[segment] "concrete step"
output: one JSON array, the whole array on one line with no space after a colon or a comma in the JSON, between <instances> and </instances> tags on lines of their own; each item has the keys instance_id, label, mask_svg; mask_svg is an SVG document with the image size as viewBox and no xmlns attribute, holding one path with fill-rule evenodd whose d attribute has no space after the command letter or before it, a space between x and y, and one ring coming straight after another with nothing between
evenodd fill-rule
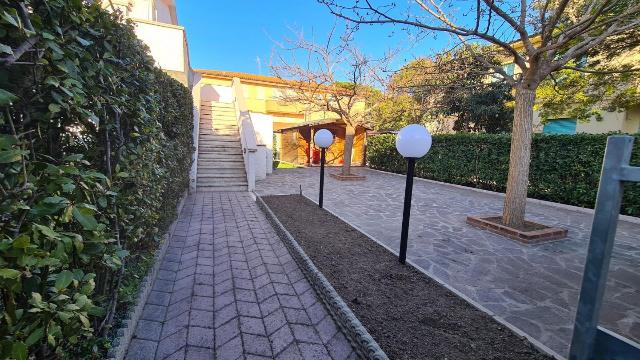
<instances>
[{"instance_id":1,"label":"concrete step","mask_svg":"<svg viewBox=\"0 0 640 360\"><path fill-rule=\"evenodd\" d=\"M200 128L201 134L202 132L221 131L225 131L230 132L228 131L236 132L236 134L239 130L238 127L234 125L222 126L217 125L219 126L213 125L215 126L211 127Z\"/></svg>"},{"instance_id":2,"label":"concrete step","mask_svg":"<svg viewBox=\"0 0 640 360\"><path fill-rule=\"evenodd\" d=\"M198 148L203 149L217 149L221 148L236 149L242 149L242 145L240 144L240 140L228 141L202 141L202 140L198 142Z\"/></svg>"},{"instance_id":3,"label":"concrete step","mask_svg":"<svg viewBox=\"0 0 640 360\"><path fill-rule=\"evenodd\" d=\"M200 133L200 134L211 135L221 134L222 135L233 135L238 136L239 132L237 128L219 129L216 128L212 129L202 129Z\"/></svg>"},{"instance_id":4,"label":"concrete step","mask_svg":"<svg viewBox=\"0 0 640 360\"><path fill-rule=\"evenodd\" d=\"M200 153L210 153L233 154L238 154L242 155L242 150L240 146L215 146L201 145L198 149L199 154Z\"/></svg>"},{"instance_id":5,"label":"concrete step","mask_svg":"<svg viewBox=\"0 0 640 360\"><path fill-rule=\"evenodd\" d=\"M235 112L227 111L214 111L202 110L200 113L200 118L215 118L219 117L230 118L236 118L237 116Z\"/></svg>"},{"instance_id":6,"label":"concrete step","mask_svg":"<svg viewBox=\"0 0 640 360\"><path fill-rule=\"evenodd\" d=\"M201 102L201 107L207 106L211 106L229 108L234 108L234 104L235 103L231 102L228 103L224 102L206 101L202 101L204 102Z\"/></svg>"},{"instance_id":7,"label":"concrete step","mask_svg":"<svg viewBox=\"0 0 640 360\"><path fill-rule=\"evenodd\" d=\"M197 191L204 192L241 192L248 191L248 187L246 185L244 186L202 186L198 185L197 187Z\"/></svg>"},{"instance_id":8,"label":"concrete step","mask_svg":"<svg viewBox=\"0 0 640 360\"><path fill-rule=\"evenodd\" d=\"M210 172L198 173L197 178L200 179L242 179L246 180L246 172L242 171L235 170L234 172L229 171L221 172Z\"/></svg>"},{"instance_id":9,"label":"concrete step","mask_svg":"<svg viewBox=\"0 0 640 360\"><path fill-rule=\"evenodd\" d=\"M199 147L198 152L201 153L211 153L229 155L238 155L242 156L242 152L241 147L215 147L201 146L203 147Z\"/></svg>"},{"instance_id":10,"label":"concrete step","mask_svg":"<svg viewBox=\"0 0 640 360\"><path fill-rule=\"evenodd\" d=\"M201 106L207 106L224 107L228 107L232 108L234 107L234 103L232 102L225 102L207 101L203 101L205 102L201 102Z\"/></svg>"},{"instance_id":11,"label":"concrete step","mask_svg":"<svg viewBox=\"0 0 640 360\"><path fill-rule=\"evenodd\" d=\"M217 169L243 169L244 171L245 166L244 162L226 162L209 159L198 159L198 172L204 171L206 173L208 172L207 169L213 172L217 171Z\"/></svg>"},{"instance_id":12,"label":"concrete step","mask_svg":"<svg viewBox=\"0 0 640 360\"><path fill-rule=\"evenodd\" d=\"M199 152L198 157L199 161L203 159L214 159L227 162L234 161L244 161L243 155L241 153L237 154L221 152Z\"/></svg>"},{"instance_id":13,"label":"concrete step","mask_svg":"<svg viewBox=\"0 0 640 360\"><path fill-rule=\"evenodd\" d=\"M199 137L199 142L202 143L203 141L212 142L210 141L217 142L215 141L224 142L240 142L240 138L239 135L224 135L204 134L200 134Z\"/></svg>"},{"instance_id":14,"label":"concrete step","mask_svg":"<svg viewBox=\"0 0 640 360\"><path fill-rule=\"evenodd\" d=\"M199 155L198 160L198 165L217 165L215 164L224 165L222 166L226 165L233 166L231 165L241 164L243 168L244 166L244 161L242 157L236 158L220 158L200 157Z\"/></svg>"},{"instance_id":15,"label":"concrete step","mask_svg":"<svg viewBox=\"0 0 640 360\"><path fill-rule=\"evenodd\" d=\"M232 177L247 177L247 173L244 171L244 167L242 168L226 168L223 167L219 168L212 168L198 169L198 176L207 176L212 177L210 176Z\"/></svg>"}]
</instances>

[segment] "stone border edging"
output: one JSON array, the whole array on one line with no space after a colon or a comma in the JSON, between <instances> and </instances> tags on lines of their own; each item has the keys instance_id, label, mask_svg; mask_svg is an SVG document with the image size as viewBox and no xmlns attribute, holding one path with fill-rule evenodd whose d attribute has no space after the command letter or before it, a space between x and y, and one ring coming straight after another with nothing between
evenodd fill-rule
<instances>
[{"instance_id":1,"label":"stone border edging","mask_svg":"<svg viewBox=\"0 0 640 360\"><path fill-rule=\"evenodd\" d=\"M316 293L340 328L352 344L358 354L366 359L383 360L389 359L384 352L325 277L317 268L298 243L282 224L260 196L256 196L256 201L259 207L264 213L276 232L300 267Z\"/></svg>"},{"instance_id":2,"label":"stone border edging","mask_svg":"<svg viewBox=\"0 0 640 360\"><path fill-rule=\"evenodd\" d=\"M113 347L109 351L107 355L107 360L121 360L125 357L127 350L135 331L138 321L140 318L148 297L152 289L154 281L173 235L178 219L184 205L187 196L189 191L185 191L177 207L177 215L175 220L173 221L164 237L164 241L158 251L156 252L154 264L141 283L138 292L136 304L128 313L121 327L116 330L116 337L112 342Z\"/></svg>"},{"instance_id":3,"label":"stone border edging","mask_svg":"<svg viewBox=\"0 0 640 360\"><path fill-rule=\"evenodd\" d=\"M567 359L518 328L511 324L501 317L485 307L470 298L458 290L449 285L433 274L420 267L409 259L405 261L417 270L435 281L439 284L447 289L479 310L492 317L492 318L518 335L525 338L536 348L542 352L547 354L555 359L563 360ZM362 229L348 221L331 210L325 208L323 209L349 225L392 253L397 256L398 252L380 241ZM317 204L317 201L303 194L304 197Z\"/></svg>"},{"instance_id":4,"label":"stone border edging","mask_svg":"<svg viewBox=\"0 0 640 360\"><path fill-rule=\"evenodd\" d=\"M591 215L595 214L593 209L564 204L543 200L531 198L527 198L528 203L538 204L560 209L578 212ZM497 196L504 197L505 193L496 192L488 190L466 186L456 184L448 183L430 179L422 178L416 176L414 179L421 181L454 187ZM634 224L640 224L640 217L636 217L620 214L618 220L628 222ZM397 173L375 169L366 166L366 170L387 174L405 177L405 175Z\"/></svg>"}]
</instances>

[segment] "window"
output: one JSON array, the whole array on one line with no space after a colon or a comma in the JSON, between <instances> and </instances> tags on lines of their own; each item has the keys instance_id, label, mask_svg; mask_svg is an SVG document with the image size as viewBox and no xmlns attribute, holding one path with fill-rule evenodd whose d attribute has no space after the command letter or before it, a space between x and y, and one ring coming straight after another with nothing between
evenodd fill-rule
<instances>
[{"instance_id":1,"label":"window","mask_svg":"<svg viewBox=\"0 0 640 360\"><path fill-rule=\"evenodd\" d=\"M515 64L513 63L502 66L504 70L507 74L508 75L513 76L514 74L515 68Z\"/></svg>"},{"instance_id":2,"label":"window","mask_svg":"<svg viewBox=\"0 0 640 360\"><path fill-rule=\"evenodd\" d=\"M543 129L543 133L548 134L576 134L576 126L577 122L576 119L566 118L560 119L551 119L546 122Z\"/></svg>"}]
</instances>

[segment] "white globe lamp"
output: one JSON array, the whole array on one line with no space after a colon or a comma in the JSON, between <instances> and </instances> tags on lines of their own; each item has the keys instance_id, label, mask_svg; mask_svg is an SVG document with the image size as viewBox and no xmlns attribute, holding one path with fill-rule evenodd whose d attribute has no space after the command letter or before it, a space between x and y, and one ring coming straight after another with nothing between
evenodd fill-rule
<instances>
[{"instance_id":1,"label":"white globe lamp","mask_svg":"<svg viewBox=\"0 0 640 360\"><path fill-rule=\"evenodd\" d=\"M329 130L325 129L320 129L322 130L317 131L314 136L314 143L319 147L323 149L327 148L332 144L334 140L333 135Z\"/></svg>"},{"instance_id":2,"label":"white globe lamp","mask_svg":"<svg viewBox=\"0 0 640 360\"><path fill-rule=\"evenodd\" d=\"M317 146L321 148L321 152L320 165L321 166L320 173L319 199L318 203L320 208L324 207L323 206L323 199L324 177L324 169L326 153L326 149L333 143L334 139L333 134L329 130L325 129L321 129L316 132L314 136L314 142Z\"/></svg>"},{"instance_id":3,"label":"white globe lamp","mask_svg":"<svg viewBox=\"0 0 640 360\"><path fill-rule=\"evenodd\" d=\"M400 130L396 138L396 148L403 157L408 158L420 158L427 154L432 144L432 138L430 133L423 125L413 124L405 127Z\"/></svg>"},{"instance_id":4,"label":"white globe lamp","mask_svg":"<svg viewBox=\"0 0 640 360\"><path fill-rule=\"evenodd\" d=\"M409 224L414 173L416 160L426 155L430 149L432 144L432 138L430 133L423 125L413 124L405 127L400 130L396 138L396 147L399 153L407 159L407 171L401 234L401 238L399 256L399 262L405 265L407 248Z\"/></svg>"}]
</instances>

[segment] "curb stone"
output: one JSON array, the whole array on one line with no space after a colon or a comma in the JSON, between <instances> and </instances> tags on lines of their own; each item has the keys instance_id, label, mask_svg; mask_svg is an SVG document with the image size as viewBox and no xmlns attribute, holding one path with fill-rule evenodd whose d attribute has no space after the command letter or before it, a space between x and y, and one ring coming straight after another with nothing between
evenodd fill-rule
<instances>
[{"instance_id":1,"label":"curb stone","mask_svg":"<svg viewBox=\"0 0 640 360\"><path fill-rule=\"evenodd\" d=\"M318 269L293 237L285 228L261 197L257 195L256 200L259 207L265 214L277 234L282 240L310 283L314 290L342 331L353 345L356 352L361 358L376 360L387 360L389 359L384 352L329 282Z\"/></svg>"},{"instance_id":2,"label":"curb stone","mask_svg":"<svg viewBox=\"0 0 640 360\"><path fill-rule=\"evenodd\" d=\"M188 195L188 191L185 191L177 207L177 217L172 223L164 237L162 244L155 256L154 264L140 284L135 305L126 316L121 327L116 330L116 337L112 342L113 347L109 351L107 355L107 360L121 360L125 357L127 350L135 331L138 321L141 317L142 311L153 286L154 279L155 279L170 242L180 214L184 205L185 200Z\"/></svg>"},{"instance_id":3,"label":"curb stone","mask_svg":"<svg viewBox=\"0 0 640 360\"><path fill-rule=\"evenodd\" d=\"M406 259L407 264L411 265L415 269L433 280L459 297L464 300L477 309L487 314L499 323L512 331L519 336L526 339L531 343L533 347L557 360L567 360L561 355L507 321L503 318L448 284L435 275L425 270L416 264L411 259ZM357 226L351 223L341 216L326 208L323 209L328 212L366 236L396 256L398 256L398 252ZM318 202L305 194L303 194L304 197L316 204Z\"/></svg>"}]
</instances>

